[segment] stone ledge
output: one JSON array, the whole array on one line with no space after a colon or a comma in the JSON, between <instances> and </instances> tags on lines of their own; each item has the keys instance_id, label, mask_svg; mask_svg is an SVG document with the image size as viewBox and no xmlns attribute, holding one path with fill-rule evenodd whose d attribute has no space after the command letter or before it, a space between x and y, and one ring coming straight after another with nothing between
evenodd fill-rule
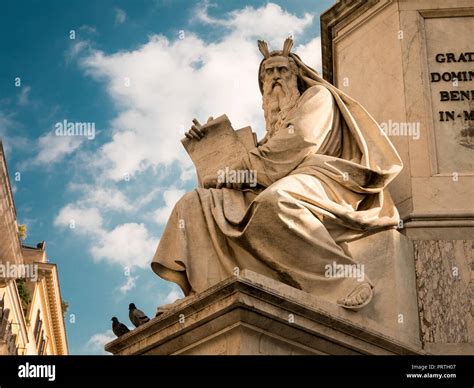
<instances>
[{"instance_id":1,"label":"stone ledge","mask_svg":"<svg viewBox=\"0 0 474 388\"><path fill-rule=\"evenodd\" d=\"M304 292L250 271L243 270L239 277L231 277L219 283L202 293L179 301L169 311L106 345L105 350L117 355L219 354L398 354L424 354L420 347L412 344L417 341L404 342L386 335L383 325L376 323L360 312L347 311L334 304L319 300Z\"/></svg>"},{"instance_id":2,"label":"stone ledge","mask_svg":"<svg viewBox=\"0 0 474 388\"><path fill-rule=\"evenodd\" d=\"M474 355L474 343L425 343L424 348L429 354L436 355Z\"/></svg>"}]
</instances>

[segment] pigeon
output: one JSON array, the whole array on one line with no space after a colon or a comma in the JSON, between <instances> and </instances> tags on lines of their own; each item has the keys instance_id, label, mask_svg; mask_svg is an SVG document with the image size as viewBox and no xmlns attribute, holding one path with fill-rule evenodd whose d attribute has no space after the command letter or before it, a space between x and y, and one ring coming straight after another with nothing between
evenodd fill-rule
<instances>
[{"instance_id":1,"label":"pigeon","mask_svg":"<svg viewBox=\"0 0 474 388\"><path fill-rule=\"evenodd\" d=\"M131 322L137 327L149 321L150 319L145 315L143 311L137 309L134 303L130 303L129 308L129 317Z\"/></svg>"},{"instance_id":2,"label":"pigeon","mask_svg":"<svg viewBox=\"0 0 474 388\"><path fill-rule=\"evenodd\" d=\"M120 322L119 321L117 318L118 317L112 317L111 321L112 320L113 321L112 325L112 329L114 333L117 337L119 337L129 332L130 331L127 326Z\"/></svg>"}]
</instances>

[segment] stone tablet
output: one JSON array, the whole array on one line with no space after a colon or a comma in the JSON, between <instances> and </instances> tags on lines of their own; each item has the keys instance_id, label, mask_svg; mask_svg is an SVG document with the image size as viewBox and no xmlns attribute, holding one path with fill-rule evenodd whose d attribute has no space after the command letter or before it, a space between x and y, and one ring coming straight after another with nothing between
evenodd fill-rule
<instances>
[{"instance_id":1,"label":"stone tablet","mask_svg":"<svg viewBox=\"0 0 474 388\"><path fill-rule=\"evenodd\" d=\"M200 185L206 178L217 177L219 170L224 170L240 164L243 155L247 153L248 148L255 146L254 135L249 127L235 131L226 115L223 115L202 126L202 130L206 132L206 136L201 140L185 138L182 139L182 143L195 165L198 178Z\"/></svg>"}]
</instances>

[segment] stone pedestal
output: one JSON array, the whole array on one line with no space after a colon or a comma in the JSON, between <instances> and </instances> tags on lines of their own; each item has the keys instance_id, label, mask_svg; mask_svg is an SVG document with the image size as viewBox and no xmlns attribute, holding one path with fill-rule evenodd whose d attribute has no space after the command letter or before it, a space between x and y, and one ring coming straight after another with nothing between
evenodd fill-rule
<instances>
[{"instance_id":1,"label":"stone pedestal","mask_svg":"<svg viewBox=\"0 0 474 388\"><path fill-rule=\"evenodd\" d=\"M473 354L474 339L474 208L473 204L474 190L473 124L474 116L472 96L464 97L474 89L474 79L471 75L473 59L472 48L472 32L474 28L474 8L472 0L349 0L338 2L321 15L321 35L324 78L361 103L380 124L390 138L403 160L404 169L388 188L403 220L401 232L409 238L416 270L417 301L419 308L420 338L426 351L443 354ZM400 292L400 288L393 288L394 293ZM390 292L389 286L382 292Z\"/></svg>"},{"instance_id":2,"label":"stone pedestal","mask_svg":"<svg viewBox=\"0 0 474 388\"><path fill-rule=\"evenodd\" d=\"M418 339L420 331L416 287L415 266L412 245L409 239L397 230L388 230L357 240L348 244L348 250L357 263L364 264L365 273L372 281L374 288L374 297L372 303L362 310L358 314L369 317L383 327L383 332L402 341L407 341L419 345Z\"/></svg>"},{"instance_id":3,"label":"stone pedestal","mask_svg":"<svg viewBox=\"0 0 474 388\"><path fill-rule=\"evenodd\" d=\"M368 317L373 313L347 311L334 304L322 301L304 292L252 272L243 270L238 277L232 277L199 294L179 301L166 313L106 345L105 350L117 355L170 355L175 354L198 355L313 355L322 354L341 355L364 354L423 354L419 342L402 331L397 334L399 338L386 334L390 331L383 324Z\"/></svg>"}]
</instances>

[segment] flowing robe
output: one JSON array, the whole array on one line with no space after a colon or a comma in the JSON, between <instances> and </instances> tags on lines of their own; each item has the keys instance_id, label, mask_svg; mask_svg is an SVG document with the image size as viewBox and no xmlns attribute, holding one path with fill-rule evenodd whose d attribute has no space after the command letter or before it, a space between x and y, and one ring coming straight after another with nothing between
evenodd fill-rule
<instances>
[{"instance_id":1,"label":"flowing robe","mask_svg":"<svg viewBox=\"0 0 474 388\"><path fill-rule=\"evenodd\" d=\"M175 206L163 234L152 263L152 270L163 278L178 284L186 295L192 292L200 292L231 276L236 269L248 269L326 299L333 301L349 292L357 283L356 278L326 277L326 265L339 264L356 264L340 244L364 235L369 231L397 225L399 221L397 210L385 188L401 169L401 161L393 146L372 117L356 102L306 68L301 74L308 86L295 106L287 115L279 129L263 144L248 152L236 168L256 170L258 186L254 189L207 189L200 187L182 197Z\"/></svg>"}]
</instances>

